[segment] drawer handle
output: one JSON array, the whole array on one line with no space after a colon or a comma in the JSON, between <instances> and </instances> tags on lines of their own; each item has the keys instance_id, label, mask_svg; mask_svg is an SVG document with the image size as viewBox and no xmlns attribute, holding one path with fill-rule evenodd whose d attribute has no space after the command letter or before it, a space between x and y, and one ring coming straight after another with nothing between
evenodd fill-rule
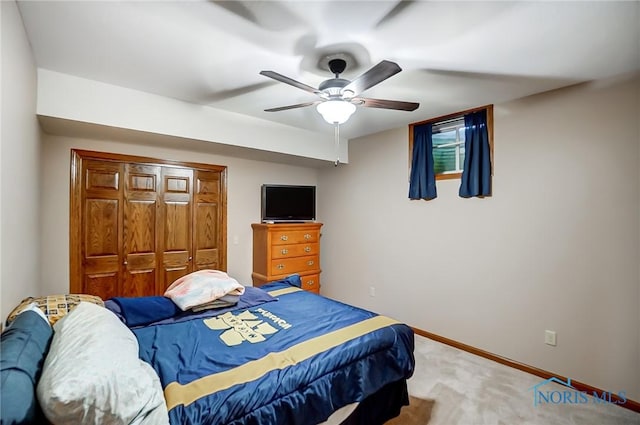
<instances>
[{"instance_id":1,"label":"drawer handle","mask_svg":"<svg viewBox=\"0 0 640 425\"><path fill-rule=\"evenodd\" d=\"M304 239L309 240L307 239L311 239L311 235L309 234L305 234L304 237Z\"/></svg>"},{"instance_id":2,"label":"drawer handle","mask_svg":"<svg viewBox=\"0 0 640 425\"><path fill-rule=\"evenodd\" d=\"M282 248L281 253L284 255L288 254L288 249L283 249Z\"/></svg>"},{"instance_id":3,"label":"drawer handle","mask_svg":"<svg viewBox=\"0 0 640 425\"><path fill-rule=\"evenodd\" d=\"M311 251L311 248L308 246L304 248L304 251L308 253L309 252Z\"/></svg>"},{"instance_id":4,"label":"drawer handle","mask_svg":"<svg viewBox=\"0 0 640 425\"><path fill-rule=\"evenodd\" d=\"M309 280L307 283L308 286L314 286L315 283L314 280Z\"/></svg>"},{"instance_id":5,"label":"drawer handle","mask_svg":"<svg viewBox=\"0 0 640 425\"><path fill-rule=\"evenodd\" d=\"M307 262L307 265L310 266L314 265L314 261L312 260L311 260Z\"/></svg>"},{"instance_id":6,"label":"drawer handle","mask_svg":"<svg viewBox=\"0 0 640 425\"><path fill-rule=\"evenodd\" d=\"M284 267L284 264L279 264L275 267L280 270L284 269L285 265Z\"/></svg>"},{"instance_id":7,"label":"drawer handle","mask_svg":"<svg viewBox=\"0 0 640 425\"><path fill-rule=\"evenodd\" d=\"M287 235L283 235L279 238L283 241L287 241L288 240L288 236Z\"/></svg>"}]
</instances>

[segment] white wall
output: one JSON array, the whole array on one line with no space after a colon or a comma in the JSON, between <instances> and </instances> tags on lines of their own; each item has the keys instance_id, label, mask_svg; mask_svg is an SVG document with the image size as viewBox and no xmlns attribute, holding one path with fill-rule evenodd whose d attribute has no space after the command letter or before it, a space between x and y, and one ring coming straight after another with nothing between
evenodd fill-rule
<instances>
[{"instance_id":1,"label":"white wall","mask_svg":"<svg viewBox=\"0 0 640 425\"><path fill-rule=\"evenodd\" d=\"M144 144L136 144L48 135L44 135L43 143L42 214L42 243L41 247L42 265L42 293L69 292L69 226L70 152L72 148L143 156L161 159L214 164L227 166L227 234L228 240L227 263L228 273L246 285L251 285L252 257L252 234L251 223L260 222L260 186L265 183L317 185L317 169L293 166L221 156L202 148L202 144L177 139L172 146L154 147Z\"/></svg>"},{"instance_id":2,"label":"white wall","mask_svg":"<svg viewBox=\"0 0 640 425\"><path fill-rule=\"evenodd\" d=\"M18 9L14 1L1 1L1 85L2 93L0 177L1 193L0 200L0 321L4 319L13 307L25 297L38 292L40 275L39 240L40 236L39 219L39 185L40 133L35 114L36 104L36 68Z\"/></svg>"},{"instance_id":3,"label":"white wall","mask_svg":"<svg viewBox=\"0 0 640 425\"><path fill-rule=\"evenodd\" d=\"M458 181L438 181L438 199L431 201L408 201L408 129L402 128L350 141L350 165L320 171L319 217L324 221L322 250L323 290L326 295L401 319L410 325L611 391L627 391L628 397L640 401L640 274L638 266L640 259L640 148L639 110L640 78L634 80L608 81L571 87L495 106L495 158L494 197L465 200L457 196ZM558 347L544 345L544 329L557 331ZM376 297L369 297L369 286L376 287Z\"/></svg>"},{"instance_id":4,"label":"white wall","mask_svg":"<svg viewBox=\"0 0 640 425\"><path fill-rule=\"evenodd\" d=\"M215 144L232 145L334 162L335 158L335 149L333 137L269 121L152 94L39 68L38 73L38 92L37 111L38 115L126 129L199 140ZM342 138L340 159L348 163L347 141Z\"/></svg>"}]
</instances>

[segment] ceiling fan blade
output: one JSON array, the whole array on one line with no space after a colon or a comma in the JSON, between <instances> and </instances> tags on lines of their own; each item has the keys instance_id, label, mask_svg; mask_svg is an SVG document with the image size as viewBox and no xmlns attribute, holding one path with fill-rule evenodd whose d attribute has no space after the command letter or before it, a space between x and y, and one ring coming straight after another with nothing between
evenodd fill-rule
<instances>
[{"instance_id":1,"label":"ceiling fan blade","mask_svg":"<svg viewBox=\"0 0 640 425\"><path fill-rule=\"evenodd\" d=\"M391 20L406 9L407 7L412 5L416 0L400 0L388 13L379 20L375 26L377 28L385 24Z\"/></svg>"},{"instance_id":2,"label":"ceiling fan blade","mask_svg":"<svg viewBox=\"0 0 640 425\"><path fill-rule=\"evenodd\" d=\"M268 109L265 109L265 112L275 112L292 109L305 107L310 106L317 104L321 102L319 99L318 101L308 102L297 104L279 107L272 108Z\"/></svg>"},{"instance_id":3,"label":"ceiling fan blade","mask_svg":"<svg viewBox=\"0 0 640 425\"><path fill-rule=\"evenodd\" d=\"M420 103L410 102L378 99L364 98L354 98L351 102L367 107L399 110L408 111L414 111L419 107Z\"/></svg>"},{"instance_id":4,"label":"ceiling fan blade","mask_svg":"<svg viewBox=\"0 0 640 425\"><path fill-rule=\"evenodd\" d=\"M236 0L237 1L219 0L212 0L213 3L242 18L264 29L274 31L281 31L289 29L301 24L300 18L294 13L290 9L286 4L281 5L276 2L270 2L266 4L263 2Z\"/></svg>"},{"instance_id":5,"label":"ceiling fan blade","mask_svg":"<svg viewBox=\"0 0 640 425\"><path fill-rule=\"evenodd\" d=\"M311 93L319 95L321 93L318 89L292 79L276 72L272 71L261 71L260 74L276 80L293 86Z\"/></svg>"},{"instance_id":6,"label":"ceiling fan blade","mask_svg":"<svg viewBox=\"0 0 640 425\"><path fill-rule=\"evenodd\" d=\"M217 91L203 95L198 99L200 103L209 103L228 99L236 97L256 91L277 84L275 81L263 81L259 83L255 83L240 87L233 88L225 90Z\"/></svg>"},{"instance_id":7,"label":"ceiling fan blade","mask_svg":"<svg viewBox=\"0 0 640 425\"><path fill-rule=\"evenodd\" d=\"M379 63L354 80L344 87L342 88L341 93L351 92L356 95L377 84L394 75L402 70L395 62L384 60Z\"/></svg>"}]
</instances>

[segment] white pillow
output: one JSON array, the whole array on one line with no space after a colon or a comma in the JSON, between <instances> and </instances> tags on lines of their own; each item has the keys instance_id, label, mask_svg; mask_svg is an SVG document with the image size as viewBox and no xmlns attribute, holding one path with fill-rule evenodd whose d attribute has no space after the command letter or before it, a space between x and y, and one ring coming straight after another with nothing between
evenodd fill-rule
<instances>
[{"instance_id":1,"label":"white pillow","mask_svg":"<svg viewBox=\"0 0 640 425\"><path fill-rule=\"evenodd\" d=\"M154 424L169 424L168 416L160 382L154 370L149 365L138 358L138 343L132 332L109 310L91 303L81 302L78 306L55 324L51 346L43 367L43 372L37 387L37 395L44 414L53 424L118 424L143 423L152 416Z\"/></svg>"},{"instance_id":2,"label":"white pillow","mask_svg":"<svg viewBox=\"0 0 640 425\"><path fill-rule=\"evenodd\" d=\"M246 288L225 272L217 270L203 269L183 276L174 281L167 289L163 296L171 299L181 310L185 311L198 306L202 306L218 299L226 295L242 296Z\"/></svg>"}]
</instances>

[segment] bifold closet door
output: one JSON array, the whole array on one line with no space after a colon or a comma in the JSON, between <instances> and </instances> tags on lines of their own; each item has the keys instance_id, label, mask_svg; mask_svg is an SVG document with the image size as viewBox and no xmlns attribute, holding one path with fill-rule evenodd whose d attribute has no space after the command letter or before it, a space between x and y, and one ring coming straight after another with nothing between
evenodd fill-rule
<instances>
[{"instance_id":1,"label":"bifold closet door","mask_svg":"<svg viewBox=\"0 0 640 425\"><path fill-rule=\"evenodd\" d=\"M123 237L122 286L118 293L125 297L148 296L156 294L156 281L158 277L157 267L158 263L158 221L160 178L160 167L156 166L137 164L125 164L124 206L123 217Z\"/></svg>"},{"instance_id":2,"label":"bifold closet door","mask_svg":"<svg viewBox=\"0 0 640 425\"><path fill-rule=\"evenodd\" d=\"M161 278L158 282L158 293L162 294L169 285L179 278L193 271L192 216L193 169L162 167L162 180L163 186L161 198L160 221L162 261Z\"/></svg>"},{"instance_id":3,"label":"bifold closet door","mask_svg":"<svg viewBox=\"0 0 640 425\"><path fill-rule=\"evenodd\" d=\"M225 250L221 245L225 239L221 233L226 224L222 211L225 209L222 186L221 173L201 170L195 170L194 209L194 249L196 260L194 270L211 269L224 269L226 262L223 257Z\"/></svg>"},{"instance_id":4,"label":"bifold closet door","mask_svg":"<svg viewBox=\"0 0 640 425\"><path fill-rule=\"evenodd\" d=\"M123 181L124 167L122 163L92 160L85 160L82 164L82 172L78 182L81 186L81 201L78 205L81 223L79 227L81 243L80 261L82 265L78 278L81 279L80 292L99 296L106 299L119 293L121 277L122 215L123 193L122 187Z\"/></svg>"}]
</instances>

